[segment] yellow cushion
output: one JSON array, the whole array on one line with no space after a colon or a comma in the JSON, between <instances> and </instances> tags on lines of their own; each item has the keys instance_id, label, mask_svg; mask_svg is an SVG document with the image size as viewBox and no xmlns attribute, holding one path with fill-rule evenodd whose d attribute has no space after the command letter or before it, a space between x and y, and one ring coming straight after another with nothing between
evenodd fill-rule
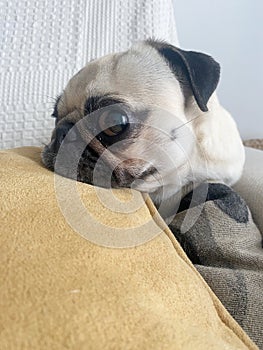
<instances>
[{"instance_id":1,"label":"yellow cushion","mask_svg":"<svg viewBox=\"0 0 263 350\"><path fill-rule=\"evenodd\" d=\"M156 212L152 203L148 197L129 190L116 190L113 194L117 201L113 211L109 204L112 200L111 190L100 189L84 184L78 183L56 176L41 165L39 148L29 147L0 152L1 207L0 270L0 305L0 349L55 349L95 349L192 349L257 349L253 343L227 312L192 265L171 233Z\"/></svg>"}]
</instances>

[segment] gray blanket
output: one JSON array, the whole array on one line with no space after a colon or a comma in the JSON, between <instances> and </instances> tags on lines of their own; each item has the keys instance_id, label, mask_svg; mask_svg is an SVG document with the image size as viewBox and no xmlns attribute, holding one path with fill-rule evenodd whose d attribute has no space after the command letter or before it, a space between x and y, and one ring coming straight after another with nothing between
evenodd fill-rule
<instances>
[{"instance_id":1,"label":"gray blanket","mask_svg":"<svg viewBox=\"0 0 263 350\"><path fill-rule=\"evenodd\" d=\"M263 350L263 260L262 237L254 223L249 210L244 200L230 188L222 184L202 184L195 190L194 197L192 192L183 199L178 212L170 225L171 230L197 269L230 313L258 346ZM192 224L190 218L196 218Z\"/></svg>"}]
</instances>

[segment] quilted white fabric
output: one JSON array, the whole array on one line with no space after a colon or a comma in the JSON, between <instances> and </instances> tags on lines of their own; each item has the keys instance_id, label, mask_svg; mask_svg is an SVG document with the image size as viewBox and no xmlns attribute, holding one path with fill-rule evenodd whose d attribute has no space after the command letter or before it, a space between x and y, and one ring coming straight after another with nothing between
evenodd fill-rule
<instances>
[{"instance_id":1,"label":"quilted white fabric","mask_svg":"<svg viewBox=\"0 0 263 350\"><path fill-rule=\"evenodd\" d=\"M0 148L9 148L28 145L39 145L48 142L55 122L50 116L54 103L54 99L62 90L71 76L77 72L88 60L116 51L126 50L132 42L153 36L177 44L176 30L172 0L52 0L0 0L0 99L1 103L0 116Z\"/></svg>"}]
</instances>

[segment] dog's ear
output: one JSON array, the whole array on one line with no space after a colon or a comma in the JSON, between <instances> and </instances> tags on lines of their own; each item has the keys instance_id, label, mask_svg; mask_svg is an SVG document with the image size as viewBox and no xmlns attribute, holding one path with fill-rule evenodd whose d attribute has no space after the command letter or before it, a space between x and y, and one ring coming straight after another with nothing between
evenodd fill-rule
<instances>
[{"instance_id":1,"label":"dog's ear","mask_svg":"<svg viewBox=\"0 0 263 350\"><path fill-rule=\"evenodd\" d=\"M199 107L203 112L208 111L207 104L210 97L216 88L219 80L220 72L220 65L211 57L202 53L191 51L186 51L165 43L152 40L146 42L156 49L164 58L167 62L171 70L183 85L185 80L190 87L197 103Z\"/></svg>"}]
</instances>

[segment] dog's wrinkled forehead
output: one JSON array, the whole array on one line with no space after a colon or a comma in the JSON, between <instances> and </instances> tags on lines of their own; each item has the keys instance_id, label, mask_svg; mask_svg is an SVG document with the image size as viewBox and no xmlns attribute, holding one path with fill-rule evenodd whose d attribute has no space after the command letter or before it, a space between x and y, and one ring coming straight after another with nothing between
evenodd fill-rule
<instances>
[{"instance_id":1,"label":"dog's wrinkled forehead","mask_svg":"<svg viewBox=\"0 0 263 350\"><path fill-rule=\"evenodd\" d=\"M174 111L174 101L176 100L177 106L183 103L182 95L179 84L174 78L174 76L161 55L151 46L143 43L139 43L126 52L106 56L90 62L82 69L70 80L58 102L56 108L58 120L77 109L82 114L87 99L91 97L102 96L109 96L118 99L138 108L148 105L155 106L161 108L164 104L168 108L169 104L173 104L170 109Z\"/></svg>"}]
</instances>

